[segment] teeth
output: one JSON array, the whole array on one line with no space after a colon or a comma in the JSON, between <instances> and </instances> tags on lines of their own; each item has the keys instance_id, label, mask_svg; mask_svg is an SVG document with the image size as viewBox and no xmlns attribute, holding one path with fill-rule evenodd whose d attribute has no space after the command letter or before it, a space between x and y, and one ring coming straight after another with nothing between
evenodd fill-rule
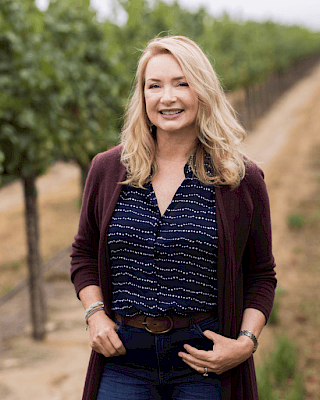
<instances>
[{"instance_id":1,"label":"teeth","mask_svg":"<svg viewBox=\"0 0 320 400\"><path fill-rule=\"evenodd\" d=\"M182 112L184 110L175 110L171 111L162 111L159 113L166 115L172 115L177 114Z\"/></svg>"}]
</instances>

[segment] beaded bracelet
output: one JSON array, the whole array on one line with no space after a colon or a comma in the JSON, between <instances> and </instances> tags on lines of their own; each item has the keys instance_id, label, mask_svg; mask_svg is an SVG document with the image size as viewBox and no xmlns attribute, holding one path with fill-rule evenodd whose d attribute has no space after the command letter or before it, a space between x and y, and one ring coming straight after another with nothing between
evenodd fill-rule
<instances>
[{"instance_id":1,"label":"beaded bracelet","mask_svg":"<svg viewBox=\"0 0 320 400\"><path fill-rule=\"evenodd\" d=\"M87 325L85 329L86 331L88 328L88 321L89 317L98 311L103 310L104 310L104 307L99 307L95 308L90 312L87 314L86 315L85 320Z\"/></svg>"},{"instance_id":2,"label":"beaded bracelet","mask_svg":"<svg viewBox=\"0 0 320 400\"><path fill-rule=\"evenodd\" d=\"M93 309L99 306L103 306L104 305L103 302L99 301L98 302L91 304L87 310L85 312L85 316Z\"/></svg>"},{"instance_id":3,"label":"beaded bracelet","mask_svg":"<svg viewBox=\"0 0 320 400\"><path fill-rule=\"evenodd\" d=\"M251 332L247 330L243 330L239 333L238 338L243 335L247 336L253 341L254 345L253 354L257 349L258 345L258 341L254 334Z\"/></svg>"}]
</instances>

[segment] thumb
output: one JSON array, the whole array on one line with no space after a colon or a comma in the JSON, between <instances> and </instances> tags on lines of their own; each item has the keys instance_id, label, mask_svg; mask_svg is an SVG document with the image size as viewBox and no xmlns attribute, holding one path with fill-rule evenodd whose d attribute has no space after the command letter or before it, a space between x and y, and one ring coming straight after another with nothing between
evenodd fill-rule
<instances>
[{"instance_id":1,"label":"thumb","mask_svg":"<svg viewBox=\"0 0 320 400\"><path fill-rule=\"evenodd\" d=\"M207 338L214 342L218 341L221 336L221 335L218 334L214 332L209 330L205 330L203 333Z\"/></svg>"}]
</instances>

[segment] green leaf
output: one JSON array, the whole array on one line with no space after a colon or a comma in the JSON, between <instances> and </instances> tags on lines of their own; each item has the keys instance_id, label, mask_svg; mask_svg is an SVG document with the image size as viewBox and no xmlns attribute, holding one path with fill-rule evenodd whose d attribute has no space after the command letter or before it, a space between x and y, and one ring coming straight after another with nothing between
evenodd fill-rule
<instances>
[{"instance_id":1,"label":"green leaf","mask_svg":"<svg viewBox=\"0 0 320 400\"><path fill-rule=\"evenodd\" d=\"M41 62L41 67L43 72L46 76L50 77L55 75L55 70L52 64L46 59L42 59Z\"/></svg>"}]
</instances>

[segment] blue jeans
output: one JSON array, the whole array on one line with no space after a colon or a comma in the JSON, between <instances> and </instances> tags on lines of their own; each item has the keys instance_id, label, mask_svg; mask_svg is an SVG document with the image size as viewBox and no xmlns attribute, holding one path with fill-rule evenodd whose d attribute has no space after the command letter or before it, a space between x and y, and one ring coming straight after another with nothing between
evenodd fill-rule
<instances>
[{"instance_id":1,"label":"blue jeans","mask_svg":"<svg viewBox=\"0 0 320 400\"><path fill-rule=\"evenodd\" d=\"M148 332L144 329L134 328L116 321L119 325L118 334L127 351L125 356L107 358L99 389L97 400L217 400L221 400L221 384L219 376L211 372L207 378L184 363L178 355L178 351L185 351L183 345L187 343L194 347L204 350L212 350L213 343L203 335L203 331L208 330L218 332L218 318L214 316L195 324L191 317L189 328L171 330L168 334L156 335Z\"/></svg>"}]
</instances>

